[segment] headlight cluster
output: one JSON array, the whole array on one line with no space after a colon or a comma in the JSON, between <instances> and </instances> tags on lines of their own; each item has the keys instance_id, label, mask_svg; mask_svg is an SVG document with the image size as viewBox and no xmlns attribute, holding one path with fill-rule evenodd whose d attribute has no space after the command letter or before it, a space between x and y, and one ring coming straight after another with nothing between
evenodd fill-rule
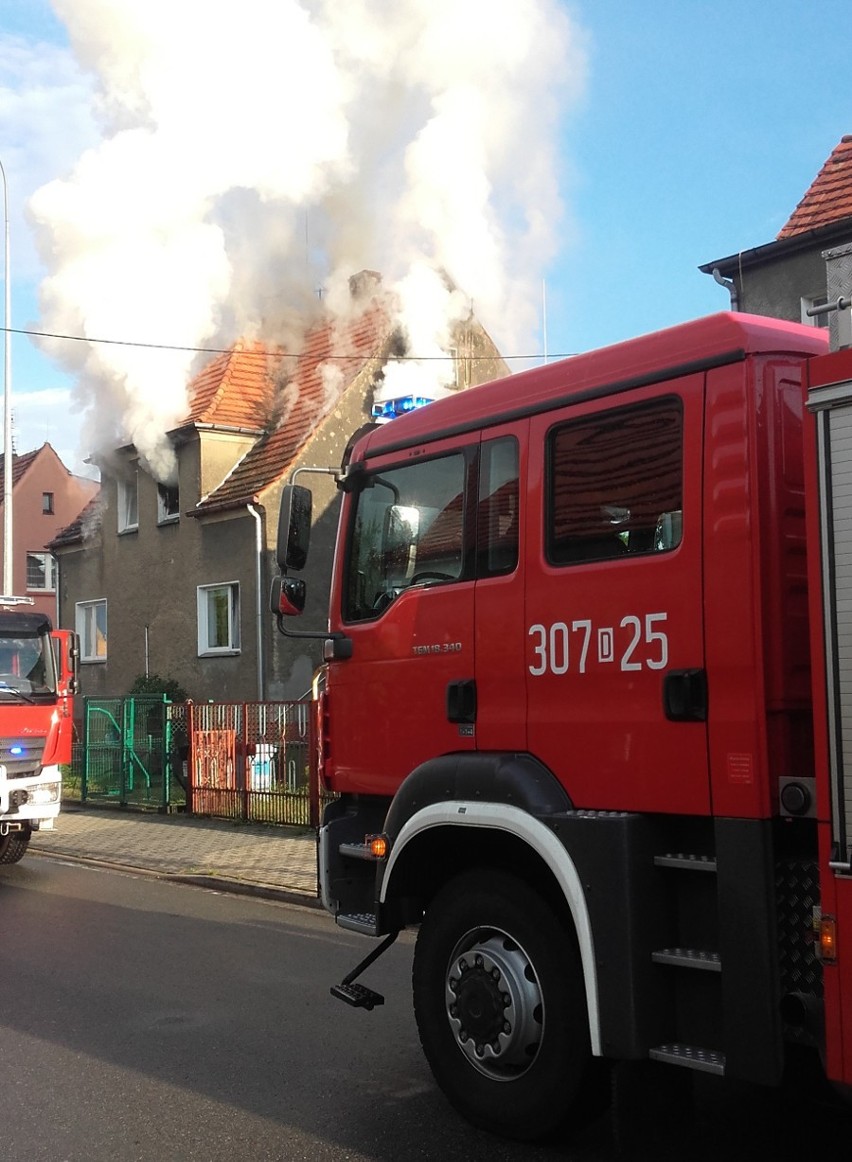
<instances>
[{"instance_id":1,"label":"headlight cluster","mask_svg":"<svg viewBox=\"0 0 852 1162\"><path fill-rule=\"evenodd\" d=\"M35 785L31 787L27 788L28 799L28 803L41 805L53 803L59 801L61 793L61 782L50 782Z\"/></svg>"}]
</instances>

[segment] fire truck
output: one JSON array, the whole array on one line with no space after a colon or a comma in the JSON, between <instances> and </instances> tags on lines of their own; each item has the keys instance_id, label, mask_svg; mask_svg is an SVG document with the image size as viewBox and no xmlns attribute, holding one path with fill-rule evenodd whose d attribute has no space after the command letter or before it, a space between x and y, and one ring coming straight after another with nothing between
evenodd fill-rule
<instances>
[{"instance_id":1,"label":"fire truck","mask_svg":"<svg viewBox=\"0 0 852 1162\"><path fill-rule=\"evenodd\" d=\"M26 608L33 599L4 596L0 598L0 864L16 863L25 855L33 830L53 828L61 807L61 764L70 762L73 727L73 696L77 690L77 667L79 652L76 633L64 630L53 630L48 616Z\"/></svg>"},{"instance_id":2,"label":"fire truck","mask_svg":"<svg viewBox=\"0 0 852 1162\"><path fill-rule=\"evenodd\" d=\"M662 1072L695 1071L767 1085L780 1084L791 1056L810 1056L839 1088L852 1084L852 350L829 351L824 329L737 313L722 313L472 388L358 434L337 476L342 501L327 628L295 631L288 619L304 608L312 495L299 483L283 490L272 604L282 633L323 637L325 663L315 679L316 758L322 785L336 795L324 812L318 845L321 899L341 927L381 941L331 992L354 1006L372 1009L383 997L358 979L405 927L417 927L412 976L414 1012L423 1049L438 1085L461 1113L479 1127L525 1140L545 1136L586 1110L609 1062L657 1062Z\"/></svg>"}]
</instances>

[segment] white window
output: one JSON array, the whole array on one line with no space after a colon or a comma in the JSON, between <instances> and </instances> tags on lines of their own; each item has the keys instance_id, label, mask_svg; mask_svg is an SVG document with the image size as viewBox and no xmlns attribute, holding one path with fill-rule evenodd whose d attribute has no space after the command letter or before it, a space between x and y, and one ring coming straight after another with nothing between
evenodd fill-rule
<instances>
[{"instance_id":1,"label":"white window","mask_svg":"<svg viewBox=\"0 0 852 1162\"><path fill-rule=\"evenodd\" d=\"M826 295L822 294L820 295L803 297L800 299L801 307L801 320L804 324L813 326L829 328L830 312L824 312L817 315L809 315L807 310L826 305L828 301Z\"/></svg>"},{"instance_id":2,"label":"white window","mask_svg":"<svg viewBox=\"0 0 852 1162\"><path fill-rule=\"evenodd\" d=\"M158 484L158 524L179 520L179 490L177 485Z\"/></svg>"},{"instance_id":3,"label":"white window","mask_svg":"<svg viewBox=\"0 0 852 1162\"><path fill-rule=\"evenodd\" d=\"M237 653L240 648L239 621L239 583L233 582L222 584L198 587L197 594L198 626L198 656L214 654Z\"/></svg>"},{"instance_id":4,"label":"white window","mask_svg":"<svg viewBox=\"0 0 852 1162\"><path fill-rule=\"evenodd\" d=\"M27 576L27 590L50 591L56 591L56 561L50 553L42 552L28 552L26 560Z\"/></svg>"},{"instance_id":5,"label":"white window","mask_svg":"<svg viewBox=\"0 0 852 1162\"><path fill-rule=\"evenodd\" d=\"M118 533L138 529L138 486L137 475L135 471L130 477L117 479L117 495Z\"/></svg>"},{"instance_id":6,"label":"white window","mask_svg":"<svg viewBox=\"0 0 852 1162\"><path fill-rule=\"evenodd\" d=\"M107 660L107 600L97 600L95 601L76 603L75 627L80 639L81 662L101 662Z\"/></svg>"}]
</instances>

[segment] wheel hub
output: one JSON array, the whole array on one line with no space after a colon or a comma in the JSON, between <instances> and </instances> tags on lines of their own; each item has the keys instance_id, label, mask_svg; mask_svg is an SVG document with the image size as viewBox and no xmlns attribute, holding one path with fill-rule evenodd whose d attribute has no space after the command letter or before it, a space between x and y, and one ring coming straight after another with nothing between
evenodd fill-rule
<instances>
[{"instance_id":1,"label":"wheel hub","mask_svg":"<svg viewBox=\"0 0 852 1162\"><path fill-rule=\"evenodd\" d=\"M459 1048L478 1071L494 1079L512 1079L522 1073L532 1064L540 1045L544 1022L543 1002L537 975L527 954L508 934L492 929L476 929L458 943L448 966L445 995L448 1017Z\"/></svg>"}]
</instances>

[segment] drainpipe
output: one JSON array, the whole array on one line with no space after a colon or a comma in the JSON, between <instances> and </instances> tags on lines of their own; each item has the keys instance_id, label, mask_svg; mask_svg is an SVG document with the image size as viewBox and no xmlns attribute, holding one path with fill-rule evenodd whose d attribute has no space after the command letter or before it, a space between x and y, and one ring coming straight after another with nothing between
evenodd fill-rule
<instances>
[{"instance_id":1,"label":"drainpipe","mask_svg":"<svg viewBox=\"0 0 852 1162\"><path fill-rule=\"evenodd\" d=\"M729 291L731 303L731 311L735 312L739 310L739 299L735 281L724 278L719 269L715 266L712 272L712 276L717 283Z\"/></svg>"},{"instance_id":2,"label":"drainpipe","mask_svg":"<svg viewBox=\"0 0 852 1162\"><path fill-rule=\"evenodd\" d=\"M256 620L257 687L257 700L262 703L265 699L264 676L264 659L263 640L264 622L263 618L264 608L262 587L263 539L263 519L260 512L250 503L247 507L248 514L255 520L255 552Z\"/></svg>"}]
</instances>

